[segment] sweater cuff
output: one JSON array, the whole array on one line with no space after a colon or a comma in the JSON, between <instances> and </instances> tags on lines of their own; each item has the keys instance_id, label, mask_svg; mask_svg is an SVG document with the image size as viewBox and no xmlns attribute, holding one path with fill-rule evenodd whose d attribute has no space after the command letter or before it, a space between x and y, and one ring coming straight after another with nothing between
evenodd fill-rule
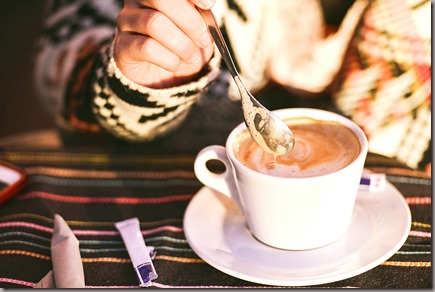
<instances>
[{"instance_id":1,"label":"sweater cuff","mask_svg":"<svg viewBox=\"0 0 435 292\"><path fill-rule=\"evenodd\" d=\"M101 53L101 67L97 72L97 79L94 85L95 97L93 103L93 113L101 125L116 136L129 140L138 141L149 141L161 136L175 128L182 122L193 104L201 93L217 76L219 71L220 56L215 47L215 53L210 61L199 74L197 79L187 84L163 89L154 89L137 84L126 77L118 68L113 57L113 42L110 47L106 47Z\"/></svg>"}]
</instances>

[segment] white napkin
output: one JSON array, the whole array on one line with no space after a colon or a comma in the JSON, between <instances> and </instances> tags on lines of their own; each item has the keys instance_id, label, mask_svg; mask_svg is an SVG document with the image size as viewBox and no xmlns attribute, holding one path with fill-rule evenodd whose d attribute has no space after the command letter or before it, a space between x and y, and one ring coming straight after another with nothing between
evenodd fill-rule
<instances>
[{"instance_id":1,"label":"white napkin","mask_svg":"<svg viewBox=\"0 0 435 292\"><path fill-rule=\"evenodd\" d=\"M54 226L51 244L51 254L53 270L49 271L33 288L85 288L84 274L79 247L79 242L68 225L60 215L55 214L54 219Z\"/></svg>"}]
</instances>

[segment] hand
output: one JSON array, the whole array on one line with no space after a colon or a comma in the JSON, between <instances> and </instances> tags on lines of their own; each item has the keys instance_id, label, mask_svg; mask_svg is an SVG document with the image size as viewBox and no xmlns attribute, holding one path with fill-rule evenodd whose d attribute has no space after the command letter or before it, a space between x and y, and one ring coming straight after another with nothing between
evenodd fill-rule
<instances>
[{"instance_id":1,"label":"hand","mask_svg":"<svg viewBox=\"0 0 435 292\"><path fill-rule=\"evenodd\" d=\"M195 6L208 9L214 5L215 0L209 0L210 4L206 7L199 2L208 2L203 0L125 0L123 9L119 13L117 21L118 32L114 45L114 58L118 67L125 76L134 82L152 88L163 88L178 85L188 81L196 75L210 59L213 53L212 40L205 23Z\"/></svg>"}]
</instances>

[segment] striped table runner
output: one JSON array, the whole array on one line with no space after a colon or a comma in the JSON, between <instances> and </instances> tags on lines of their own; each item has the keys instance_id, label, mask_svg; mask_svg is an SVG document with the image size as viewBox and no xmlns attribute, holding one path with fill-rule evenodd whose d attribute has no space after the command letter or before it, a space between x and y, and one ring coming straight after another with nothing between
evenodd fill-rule
<instances>
[{"instance_id":1,"label":"striped table runner","mask_svg":"<svg viewBox=\"0 0 435 292\"><path fill-rule=\"evenodd\" d=\"M47 151L16 151L2 150L0 158L25 168L30 178L30 185L11 201L0 207L0 287L11 288L33 287L52 267L50 256L50 242L53 229L53 217L56 212L64 218L78 239L84 268L86 286L90 288L137 288L138 284L130 259L114 223L132 217L138 217L141 223L141 230L147 245L155 247L157 254L153 262L159 276L153 283L152 288L201 288L266 287L230 276L211 267L193 252L184 236L182 219L186 208L192 198L202 186L193 173L193 155L166 155L156 156L136 154L120 154L96 151L81 152ZM345 280L318 286L323 287L402 288L428 288L432 286L431 251L431 180L422 173L404 168L381 157L370 155L367 161L367 167L374 171L386 173L388 180L404 194L412 212L412 229L404 246L392 257L379 266L361 275Z\"/></svg>"}]
</instances>

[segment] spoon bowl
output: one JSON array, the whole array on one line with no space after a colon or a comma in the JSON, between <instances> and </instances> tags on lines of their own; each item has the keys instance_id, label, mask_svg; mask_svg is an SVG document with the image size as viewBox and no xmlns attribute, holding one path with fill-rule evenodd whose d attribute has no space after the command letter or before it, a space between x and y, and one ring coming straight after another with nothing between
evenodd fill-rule
<instances>
[{"instance_id":1,"label":"spoon bowl","mask_svg":"<svg viewBox=\"0 0 435 292\"><path fill-rule=\"evenodd\" d=\"M245 123L251 136L256 143L265 151L272 154L275 158L278 156L283 155L291 151L294 147L295 142L293 134L287 124L280 119L266 108L262 104L256 100L243 83L241 78L236 69L228 48L211 10L205 10L198 8L207 25L212 37L218 48L227 67L237 86L241 96L243 114Z\"/></svg>"}]
</instances>

